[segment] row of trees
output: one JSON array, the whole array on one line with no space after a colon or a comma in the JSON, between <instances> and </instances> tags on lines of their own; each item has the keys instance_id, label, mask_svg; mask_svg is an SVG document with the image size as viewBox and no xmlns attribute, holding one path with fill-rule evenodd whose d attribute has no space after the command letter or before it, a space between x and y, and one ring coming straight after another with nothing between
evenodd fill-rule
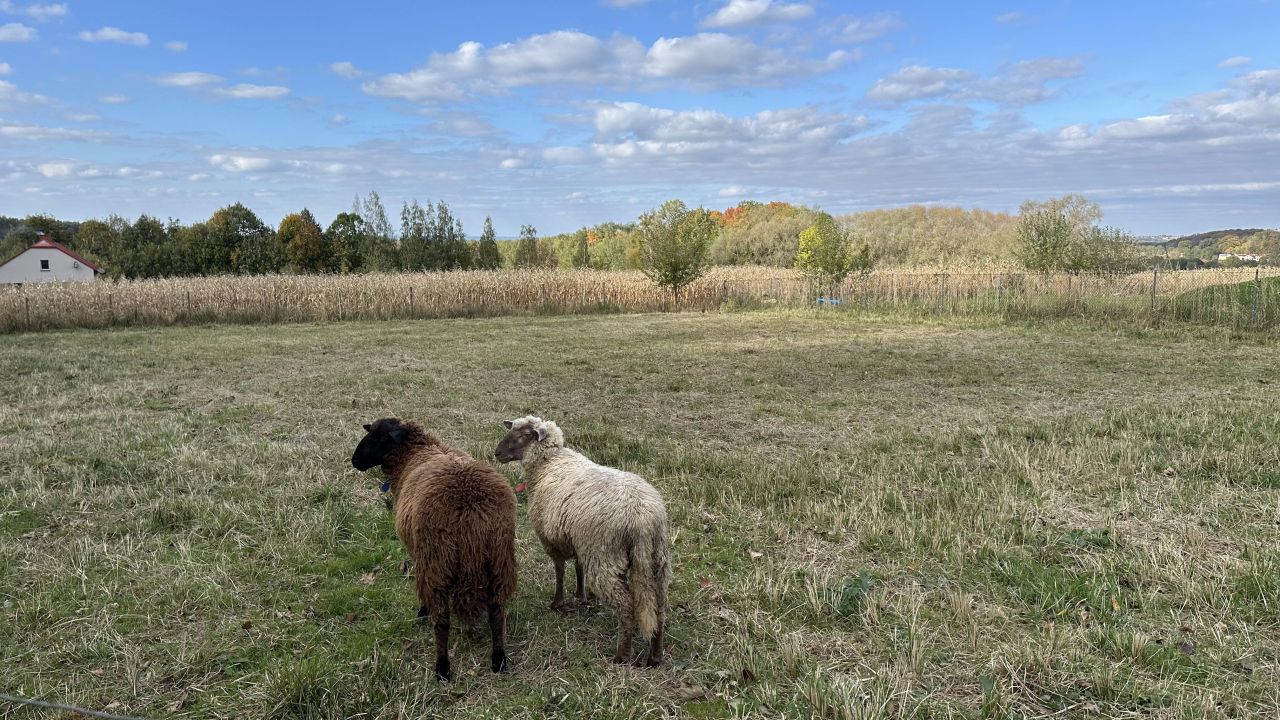
<instances>
[{"instance_id":1,"label":"row of trees","mask_svg":"<svg viewBox=\"0 0 1280 720\"><path fill-rule=\"evenodd\" d=\"M340 214L324 229L307 208L284 217L277 229L267 225L251 210L239 202L220 209L205 221L187 225L143 215L132 223L117 216L78 223L65 223L46 216L32 216L9 228L0 249L0 259L18 253L43 233L105 267L113 275L134 278L227 274L300 273L417 270L495 269L503 265L491 219L487 218L479 242L467 240L461 223L444 202L422 206L416 200L402 207L400 233L395 235L378 194L372 191L364 200L357 198L351 211Z\"/></svg>"},{"instance_id":2,"label":"row of trees","mask_svg":"<svg viewBox=\"0 0 1280 720\"><path fill-rule=\"evenodd\" d=\"M754 264L800 268L827 286L876 264L941 264L1016 259L1033 271L1125 271L1144 263L1130 237L1119 230L1099 227L1099 206L1075 195L1022 206L1019 215L916 206L836 217L810 208L782 203L743 202L724 210L691 208L672 200L630 223L606 223L564 234L539 237L533 226L522 226L518 239L498 241L488 217L478 241L467 238L462 224L445 202L419 204L416 200L402 204L398 231L393 228L379 194L372 192L323 227L307 209L286 216L275 229L265 224L253 211L239 203L222 208L205 221L187 225L143 215L131 223L118 217L72 224L40 215L7 224L0 259L21 251L43 232L105 266L113 274L129 277L284 272L338 272L520 268L546 267L653 270L661 264L675 294L682 285L678 280L712 264Z\"/></svg>"}]
</instances>

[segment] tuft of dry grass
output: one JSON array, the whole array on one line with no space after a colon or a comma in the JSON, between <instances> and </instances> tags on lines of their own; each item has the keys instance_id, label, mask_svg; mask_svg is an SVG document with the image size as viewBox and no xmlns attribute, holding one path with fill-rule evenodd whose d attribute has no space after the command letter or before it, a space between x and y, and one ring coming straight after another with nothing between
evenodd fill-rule
<instances>
[{"instance_id":1,"label":"tuft of dry grass","mask_svg":"<svg viewBox=\"0 0 1280 720\"><path fill-rule=\"evenodd\" d=\"M1280 402L1272 389L1276 343L1206 331L1116 331L1062 324L1046 329L878 320L854 315L774 312L450 320L96 330L22 335L0 350L0 691L137 715L189 717L825 717L1251 717L1280 707L1280 514ZM483 628L457 630L454 684L431 679L431 632L414 622L415 599L377 482L348 466L362 423L386 414L417 418L480 457L488 457L507 418L527 411L558 419L571 443L598 460L644 474L665 494L672 521L674 572L668 665L655 671L612 666L612 613L599 607L563 617L547 610L553 571L526 522L519 526L520 590L510 610L511 675L488 673Z\"/></svg>"}]
</instances>

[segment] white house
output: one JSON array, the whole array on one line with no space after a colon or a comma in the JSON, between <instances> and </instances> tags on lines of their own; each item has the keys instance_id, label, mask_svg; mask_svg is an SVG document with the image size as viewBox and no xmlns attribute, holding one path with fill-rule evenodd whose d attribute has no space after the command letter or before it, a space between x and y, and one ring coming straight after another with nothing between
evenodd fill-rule
<instances>
[{"instance_id":1,"label":"white house","mask_svg":"<svg viewBox=\"0 0 1280 720\"><path fill-rule=\"evenodd\" d=\"M41 235L33 245L12 259L0 265L0 285L42 282L79 282L92 281L104 271L46 235Z\"/></svg>"}]
</instances>

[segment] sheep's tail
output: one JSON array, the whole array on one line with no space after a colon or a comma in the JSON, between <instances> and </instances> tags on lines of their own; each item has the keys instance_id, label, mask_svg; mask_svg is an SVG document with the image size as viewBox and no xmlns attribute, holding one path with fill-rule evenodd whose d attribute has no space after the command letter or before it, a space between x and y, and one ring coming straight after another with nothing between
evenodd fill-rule
<instances>
[{"instance_id":1,"label":"sheep's tail","mask_svg":"<svg viewBox=\"0 0 1280 720\"><path fill-rule=\"evenodd\" d=\"M665 528L660 525L646 537L641 538L631 546L631 570L629 584L637 624L642 636L651 637L665 620L667 599L667 591L670 578L666 533Z\"/></svg>"}]
</instances>

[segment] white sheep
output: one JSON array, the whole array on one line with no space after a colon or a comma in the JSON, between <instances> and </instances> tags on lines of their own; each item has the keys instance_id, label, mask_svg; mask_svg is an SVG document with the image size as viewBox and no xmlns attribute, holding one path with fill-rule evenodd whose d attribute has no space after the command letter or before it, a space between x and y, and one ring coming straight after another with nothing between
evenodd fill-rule
<instances>
[{"instance_id":1,"label":"white sheep","mask_svg":"<svg viewBox=\"0 0 1280 720\"><path fill-rule=\"evenodd\" d=\"M494 451L499 462L520 461L528 494L528 516L555 568L557 585L551 607L558 610L564 606L563 576L565 560L575 558L578 601L585 600L583 578L597 597L616 608L619 614L619 640L614 662L629 662L636 627L651 640L646 664L652 666L661 663L670 571L667 515L661 495L639 475L594 463L580 453L564 446L563 433L555 423L532 415L503 422L509 431Z\"/></svg>"}]
</instances>

